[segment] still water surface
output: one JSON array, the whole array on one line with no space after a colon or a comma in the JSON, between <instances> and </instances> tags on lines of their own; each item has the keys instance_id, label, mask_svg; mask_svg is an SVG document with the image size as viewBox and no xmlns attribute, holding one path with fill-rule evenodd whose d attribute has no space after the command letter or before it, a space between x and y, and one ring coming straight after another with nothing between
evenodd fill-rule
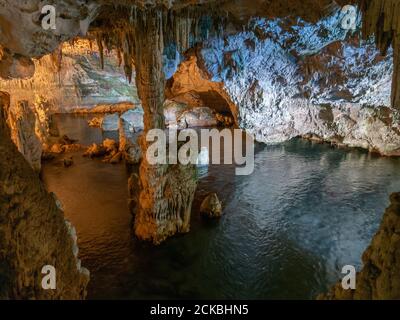
<instances>
[{"instance_id":1,"label":"still water surface","mask_svg":"<svg viewBox=\"0 0 400 320\"><path fill-rule=\"evenodd\" d=\"M112 165L84 158L80 153L74 154L75 165L65 169L57 159L44 165L44 180L49 190L55 192L63 203L66 215L77 228L81 263L90 270L89 299L182 298L309 299L322 292L339 279L342 266L349 264L360 267L362 254L377 229L391 192L400 191L400 160L374 156L359 150L341 150L300 140L294 140L277 146L257 146L254 173L250 176L234 176L234 166L212 166L202 170L193 210L191 232L186 235L175 237L158 247L138 242L132 235L132 218L127 208L127 173L124 165ZM101 130L86 127L86 118L65 115L58 118L61 132L86 144L103 141ZM201 201L208 192L217 192L224 204L225 215L218 221L202 221L198 212Z\"/></svg>"}]
</instances>

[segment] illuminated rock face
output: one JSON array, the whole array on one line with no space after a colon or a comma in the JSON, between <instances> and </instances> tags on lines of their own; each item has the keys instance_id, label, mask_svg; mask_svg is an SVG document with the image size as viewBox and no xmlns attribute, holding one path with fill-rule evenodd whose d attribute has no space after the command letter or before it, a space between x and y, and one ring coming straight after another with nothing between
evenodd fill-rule
<instances>
[{"instance_id":1,"label":"illuminated rock face","mask_svg":"<svg viewBox=\"0 0 400 320\"><path fill-rule=\"evenodd\" d=\"M216 91L221 98L220 104L229 106L236 118L239 126L255 136L258 141L269 143L279 143L298 136L317 136L319 139L353 147L360 147L386 155L398 155L400 150L400 136L396 119L396 112L390 108L390 91L393 71L391 50L384 58L370 41L360 43L354 38L350 37L350 31L342 28L340 23L344 16L338 11L314 24L299 20L295 21L284 19L254 19L250 24L249 31L235 33L222 39L218 37L204 42L200 50L192 51L189 56L180 66L167 87L167 93L174 99L192 104L193 98L192 91L198 95L207 88ZM195 83L199 84L197 91Z\"/></svg>"},{"instance_id":2,"label":"illuminated rock face","mask_svg":"<svg viewBox=\"0 0 400 320\"><path fill-rule=\"evenodd\" d=\"M392 106L400 110L400 28L400 24L398 18L400 14L400 4L398 1L372 0L359 0L360 7L363 14L363 36L367 38L374 34L376 44L383 54L385 55L391 45L393 47L394 55L394 70L392 86Z\"/></svg>"},{"instance_id":3,"label":"illuminated rock face","mask_svg":"<svg viewBox=\"0 0 400 320\"><path fill-rule=\"evenodd\" d=\"M42 27L42 9L45 4L43 1L37 0L24 1L20 0L4 0L0 7L0 44L4 46L12 52L27 57L40 57L56 50L60 43L67 41L79 35L85 36L90 23L96 17L99 4L92 0L88 1L70 1L60 0L53 2L56 7L57 13L56 22L57 30L47 30Z\"/></svg>"},{"instance_id":4,"label":"illuminated rock face","mask_svg":"<svg viewBox=\"0 0 400 320\"><path fill-rule=\"evenodd\" d=\"M118 58L115 51L108 53L104 58L104 69L101 68L100 58L97 47L94 43L90 44L88 40L75 41L74 45L64 44L61 51L47 55L35 61L33 67L36 71L33 77L24 80L18 79L0 80L0 89L11 93L11 104L13 108L21 100L25 100L32 104L41 96L46 98L50 105L50 112L99 112L120 111L125 107L130 108L134 105L140 103L135 86L129 83L124 75L123 67L119 65ZM110 105L116 105L113 111Z\"/></svg>"},{"instance_id":5,"label":"illuminated rock face","mask_svg":"<svg viewBox=\"0 0 400 320\"><path fill-rule=\"evenodd\" d=\"M357 274L356 281L356 290L343 290L341 283L334 286L328 294L322 295L318 299L341 299L348 300L352 299L361 300L383 300L387 299L392 300L400 300L400 239L399 234L400 226L400 193L390 195L390 206L387 208L380 226L370 245L364 253L362 258L364 266L361 271Z\"/></svg>"},{"instance_id":6,"label":"illuminated rock face","mask_svg":"<svg viewBox=\"0 0 400 320\"><path fill-rule=\"evenodd\" d=\"M36 172L40 172L41 166L42 144L35 132L35 130L37 119L33 111L26 101L20 101L14 109L6 108L3 111L8 115L7 120L10 130L11 138L20 152Z\"/></svg>"},{"instance_id":7,"label":"illuminated rock face","mask_svg":"<svg viewBox=\"0 0 400 320\"><path fill-rule=\"evenodd\" d=\"M0 298L7 299L81 299L85 297L89 274L87 270L81 267L80 262L77 258L76 233L70 224L66 223L63 213L54 196L48 193L37 175L11 141L9 129L6 123L6 111L9 107L9 96L0 91L0 200L0 262ZM56 267L56 290L42 290L42 267L49 265Z\"/></svg>"}]
</instances>

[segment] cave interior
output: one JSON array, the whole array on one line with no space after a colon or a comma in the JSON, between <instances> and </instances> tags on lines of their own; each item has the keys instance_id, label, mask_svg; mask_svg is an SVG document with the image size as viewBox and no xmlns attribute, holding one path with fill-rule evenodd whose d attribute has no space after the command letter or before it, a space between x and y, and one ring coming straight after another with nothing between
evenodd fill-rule
<instances>
[{"instance_id":1,"label":"cave interior","mask_svg":"<svg viewBox=\"0 0 400 320\"><path fill-rule=\"evenodd\" d=\"M131 0L45 1L1 0L0 8L0 299L84 299L90 286L90 271L82 265L79 255L77 230L64 214L63 204L44 182L45 168L52 163L64 170L81 164L70 155L78 153L90 161L98 158L110 168L126 165L128 192L124 196L132 216L131 237L155 245L185 240L175 235L190 233L193 206L199 207L195 195L199 184L196 164L152 164L145 155L151 144L144 138L152 129L171 130L210 128L241 130L263 145L276 145L298 138L343 149L360 148L378 157L396 159L400 154L400 2L396 0L202 0ZM346 291L338 284L332 286L327 293L319 292L320 299L400 299L400 240L397 233L400 223L400 195L393 193L378 230L364 253L356 290ZM57 266L57 289L41 290L40 271L45 264ZM211 216L221 211L221 204L216 194L206 198ZM82 135L96 127L96 139L71 136L64 131L69 126Z\"/></svg>"}]
</instances>

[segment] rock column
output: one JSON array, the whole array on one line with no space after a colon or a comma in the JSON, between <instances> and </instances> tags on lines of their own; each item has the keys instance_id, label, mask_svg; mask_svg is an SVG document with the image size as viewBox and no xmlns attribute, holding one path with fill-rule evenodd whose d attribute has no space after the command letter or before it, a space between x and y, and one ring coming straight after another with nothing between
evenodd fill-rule
<instances>
[{"instance_id":1,"label":"rock column","mask_svg":"<svg viewBox=\"0 0 400 320\"><path fill-rule=\"evenodd\" d=\"M165 80L163 70L163 54L164 40L163 21L164 15L162 11L157 9L147 9L140 12L135 22L135 44L136 82L140 99L141 99L144 111L144 132L140 142L143 154L143 159L140 166L139 179L132 176L134 182L130 184L131 192L140 191L135 205L135 233L138 238L158 244L176 233L184 233L189 231L191 207L196 187L196 173L194 165L173 165L165 164L151 165L145 155L150 143L146 141L146 134L152 129L165 129L165 121L163 111Z\"/></svg>"}]
</instances>

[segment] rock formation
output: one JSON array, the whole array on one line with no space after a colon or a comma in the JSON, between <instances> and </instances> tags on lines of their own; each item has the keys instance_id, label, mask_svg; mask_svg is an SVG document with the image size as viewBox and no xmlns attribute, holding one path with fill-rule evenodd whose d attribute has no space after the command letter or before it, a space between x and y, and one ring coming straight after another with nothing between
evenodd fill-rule
<instances>
[{"instance_id":1,"label":"rock formation","mask_svg":"<svg viewBox=\"0 0 400 320\"><path fill-rule=\"evenodd\" d=\"M36 124L36 118L34 113L26 101L20 101L12 111L8 106L5 111L8 115L8 126L9 124L12 139L21 153L30 164L35 171L39 172L41 168L42 144L35 132Z\"/></svg>"},{"instance_id":2,"label":"rock formation","mask_svg":"<svg viewBox=\"0 0 400 320\"><path fill-rule=\"evenodd\" d=\"M381 50L382 54L386 54L390 46L393 45L394 57L394 69L392 85L392 106L398 109L400 108L400 74L399 70L400 66L400 21L399 17L400 13L400 3L395 0L359 0L360 8L363 14L363 26L362 33L365 39L373 35L375 36L375 40L377 47Z\"/></svg>"},{"instance_id":3,"label":"rock formation","mask_svg":"<svg viewBox=\"0 0 400 320\"><path fill-rule=\"evenodd\" d=\"M33 62L29 59L20 55L11 53L6 49L0 46L0 77L6 79L11 79L15 77L25 79L23 78L28 78L32 77L35 71L35 66Z\"/></svg>"},{"instance_id":4,"label":"rock formation","mask_svg":"<svg viewBox=\"0 0 400 320\"><path fill-rule=\"evenodd\" d=\"M200 213L204 216L208 218L217 218L221 217L222 213L222 205L216 193L211 193L204 199L201 205L200 209Z\"/></svg>"},{"instance_id":5,"label":"rock formation","mask_svg":"<svg viewBox=\"0 0 400 320\"><path fill-rule=\"evenodd\" d=\"M107 104L98 104L94 106L86 107L81 106L76 108L72 109L72 113L79 114L94 114L98 116L101 116L105 114L119 113L123 113L128 111L136 107L136 105L132 103L128 102L114 102L119 99L118 98L113 102L115 103Z\"/></svg>"},{"instance_id":6,"label":"rock formation","mask_svg":"<svg viewBox=\"0 0 400 320\"><path fill-rule=\"evenodd\" d=\"M140 136L143 132L144 127L143 116L143 110L139 108L136 108L125 113L120 116L119 123L119 145L120 151L123 155L125 159L126 163L130 165L139 164L142 157L142 152L140 148L139 141Z\"/></svg>"},{"instance_id":7,"label":"rock formation","mask_svg":"<svg viewBox=\"0 0 400 320\"><path fill-rule=\"evenodd\" d=\"M362 258L364 266L361 271L357 274L356 281L356 290L344 290L340 282L334 286L329 293L319 296L319 299L332 299L349 300L353 299L360 300L382 300L387 299L392 300L396 300L400 299L400 201L400 193L391 194L390 201L390 206L387 208L380 226L370 245L364 253Z\"/></svg>"},{"instance_id":8,"label":"rock formation","mask_svg":"<svg viewBox=\"0 0 400 320\"><path fill-rule=\"evenodd\" d=\"M212 81L208 72L202 64L202 59L197 50L191 50L188 54L188 58L180 64L177 71L167 83L166 92L167 98L172 99L177 102L181 102L193 108L200 107L207 107L212 109L216 112L222 114L227 114L233 117L235 122L237 122L238 111L236 106L232 101L224 87L224 83L222 82Z\"/></svg>"},{"instance_id":9,"label":"rock formation","mask_svg":"<svg viewBox=\"0 0 400 320\"><path fill-rule=\"evenodd\" d=\"M306 21L276 18L272 19L254 19L249 25L246 31L234 33L224 38L212 37L190 53L189 57L182 63L170 82L169 93L173 92L179 99L190 100L181 94L195 89L190 83L201 83L214 82L214 88L224 100L226 105L230 100L237 107L232 113L236 116L239 127L254 135L257 140L266 143L279 143L298 136L313 134L323 140L355 147L360 147L386 155L397 155L400 148L400 139L396 111L390 106L390 85L393 73L391 51L384 58L369 40L360 44L350 31L341 28L340 21L344 16L336 6L331 14L312 24Z\"/></svg>"},{"instance_id":10,"label":"rock formation","mask_svg":"<svg viewBox=\"0 0 400 320\"><path fill-rule=\"evenodd\" d=\"M10 99L8 95L1 92L0 97L0 277L0 298L7 299L81 299L85 297L89 275L87 270L81 267L80 262L77 258L76 233L70 224L66 224L62 210L57 206L56 199L46 191L38 176L33 170L11 140L9 129L6 123L6 111L9 107ZM42 268L47 265L56 267L56 290L43 290L41 283L43 277Z\"/></svg>"},{"instance_id":11,"label":"rock formation","mask_svg":"<svg viewBox=\"0 0 400 320\"><path fill-rule=\"evenodd\" d=\"M123 67L120 65L115 51L111 51L105 55L103 70L100 64L100 58L96 44L84 39L62 44L59 49L59 53L62 57L61 61L56 60L53 54L49 54L39 59L35 59L32 65L33 70L26 78L30 79L14 79L0 80L0 90L12 92L11 105L15 105L18 100L26 100L32 105L39 99L45 97L49 111L61 113L70 112L85 113L89 112L94 113L124 112L140 102L138 98L135 86L130 85L124 75Z\"/></svg>"},{"instance_id":12,"label":"rock formation","mask_svg":"<svg viewBox=\"0 0 400 320\"><path fill-rule=\"evenodd\" d=\"M135 233L138 238L158 244L168 237L177 233L189 232L191 208L196 187L195 167L191 165L184 166L179 164L173 165L163 164L151 165L146 157L143 157L140 167L139 176L140 193L138 199L135 216ZM163 12L156 10L142 11L135 27L135 43L136 81L144 112L144 131L143 138L152 129L165 129L165 121L163 112L164 98L164 80L162 55L164 43L163 22ZM141 138L141 149L144 155L147 151L148 143L145 139Z\"/></svg>"},{"instance_id":13,"label":"rock formation","mask_svg":"<svg viewBox=\"0 0 400 320\"><path fill-rule=\"evenodd\" d=\"M102 127L103 118L101 117L96 117L92 118L92 119L88 121L88 125L91 127L95 127L100 128Z\"/></svg>"},{"instance_id":14,"label":"rock formation","mask_svg":"<svg viewBox=\"0 0 400 320\"><path fill-rule=\"evenodd\" d=\"M38 95L34 104L33 110L35 114L36 118L35 127L35 132L37 136L43 145L47 144L49 137L54 135L54 128L53 120L50 114L50 104L46 98L42 96ZM55 134L57 137L58 132Z\"/></svg>"}]
</instances>

